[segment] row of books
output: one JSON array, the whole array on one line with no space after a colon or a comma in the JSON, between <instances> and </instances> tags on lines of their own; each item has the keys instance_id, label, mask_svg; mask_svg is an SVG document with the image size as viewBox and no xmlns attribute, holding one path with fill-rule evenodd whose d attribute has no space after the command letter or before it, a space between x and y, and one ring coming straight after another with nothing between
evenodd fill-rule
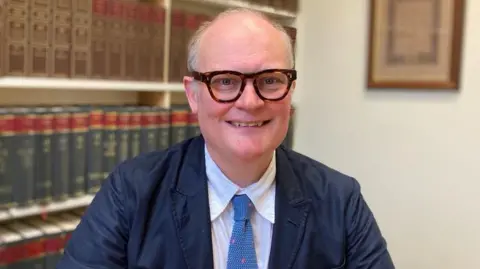
<instances>
[{"instance_id":1,"label":"row of books","mask_svg":"<svg viewBox=\"0 0 480 269\"><path fill-rule=\"evenodd\" d=\"M0 224L0 269L14 268L19 269L54 269L63 255L63 250L71 236L74 229L78 226L83 210L81 209L66 213L61 213L50 216L46 219L37 217L20 220L10 223Z\"/></svg>"},{"instance_id":2,"label":"row of books","mask_svg":"<svg viewBox=\"0 0 480 269\"><path fill-rule=\"evenodd\" d=\"M135 0L17 0L13 1L0 1L0 73L9 76L57 77L66 78L86 78L143 81L160 81L179 82L186 73L187 44L193 33L203 21L211 20L211 15L178 8L172 10L169 51L168 78L164 78L164 71L166 32L166 11L160 4ZM296 28L285 26L294 41L295 40ZM289 3L293 0L272 0L277 7L280 2ZM266 4L271 2L262 1Z\"/></svg>"},{"instance_id":3,"label":"row of books","mask_svg":"<svg viewBox=\"0 0 480 269\"><path fill-rule=\"evenodd\" d=\"M63 201L67 199L96 193L107 176L119 163L142 153L165 149L175 144L200 134L200 128L195 114L191 113L187 105L177 105L167 109L155 106L63 106L41 107L0 107L0 208L24 207L36 204L46 204L52 201ZM284 141L285 146L292 147L293 131L293 118L290 129Z\"/></svg>"},{"instance_id":4,"label":"row of books","mask_svg":"<svg viewBox=\"0 0 480 269\"><path fill-rule=\"evenodd\" d=\"M36 203L45 203L52 200L59 201L96 192L104 179L118 163L145 152L163 149L200 133L196 118L186 106L175 106L169 109L159 107L141 106L53 106L51 107L4 107L0 109L0 207L26 206Z\"/></svg>"}]
</instances>

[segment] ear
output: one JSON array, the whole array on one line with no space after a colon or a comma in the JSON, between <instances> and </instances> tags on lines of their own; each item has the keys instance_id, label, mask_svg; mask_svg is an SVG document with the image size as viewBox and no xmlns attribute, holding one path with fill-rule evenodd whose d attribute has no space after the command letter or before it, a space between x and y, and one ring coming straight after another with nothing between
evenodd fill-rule
<instances>
[{"instance_id":1,"label":"ear","mask_svg":"<svg viewBox=\"0 0 480 269\"><path fill-rule=\"evenodd\" d=\"M293 93L295 91L296 85L296 81L293 81L290 88L290 92Z\"/></svg>"},{"instance_id":2,"label":"ear","mask_svg":"<svg viewBox=\"0 0 480 269\"><path fill-rule=\"evenodd\" d=\"M186 96L188 100L189 105L192 111L192 113L196 114L198 110L198 86L195 81L192 77L184 76L183 81L184 87L186 92Z\"/></svg>"}]
</instances>

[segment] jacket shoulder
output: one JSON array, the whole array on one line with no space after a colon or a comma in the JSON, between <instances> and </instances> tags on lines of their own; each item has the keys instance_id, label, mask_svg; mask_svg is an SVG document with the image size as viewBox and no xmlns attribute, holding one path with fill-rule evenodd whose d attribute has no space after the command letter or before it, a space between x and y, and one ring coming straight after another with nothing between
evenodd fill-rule
<instances>
[{"instance_id":1,"label":"jacket shoulder","mask_svg":"<svg viewBox=\"0 0 480 269\"><path fill-rule=\"evenodd\" d=\"M187 151L192 145L194 139L189 139L163 150L161 150L144 153L118 164L113 173L118 174L117 179L120 180L129 187L136 191L146 190L158 184L169 183L164 181L169 177L165 176L172 171L177 170L182 164Z\"/></svg>"},{"instance_id":2,"label":"jacket shoulder","mask_svg":"<svg viewBox=\"0 0 480 269\"><path fill-rule=\"evenodd\" d=\"M340 198L349 198L352 194L360 192L360 184L355 178L312 158L292 150L286 149L285 152L292 168L295 174L306 192L312 192L313 195L320 198L325 198L334 196Z\"/></svg>"}]
</instances>

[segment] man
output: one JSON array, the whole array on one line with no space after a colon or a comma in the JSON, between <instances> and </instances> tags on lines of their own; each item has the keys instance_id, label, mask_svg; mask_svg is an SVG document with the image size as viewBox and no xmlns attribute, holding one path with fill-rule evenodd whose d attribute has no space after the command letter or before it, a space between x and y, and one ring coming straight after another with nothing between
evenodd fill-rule
<instances>
[{"instance_id":1,"label":"man","mask_svg":"<svg viewBox=\"0 0 480 269\"><path fill-rule=\"evenodd\" d=\"M225 268L307 268L390 269L394 267L384 240L372 214L362 197L357 181L307 157L280 146L286 134L290 115L291 97L295 87L296 72L293 68L293 58L291 41L282 29L259 14L246 10L233 10L221 14L212 22L199 30L192 40L189 50L188 64L192 74L183 79L189 104L193 112L197 113L202 135L174 146L165 151L146 154L120 164L110 175L88 209L68 244L58 269L101 269L136 268L140 269Z\"/></svg>"}]
</instances>

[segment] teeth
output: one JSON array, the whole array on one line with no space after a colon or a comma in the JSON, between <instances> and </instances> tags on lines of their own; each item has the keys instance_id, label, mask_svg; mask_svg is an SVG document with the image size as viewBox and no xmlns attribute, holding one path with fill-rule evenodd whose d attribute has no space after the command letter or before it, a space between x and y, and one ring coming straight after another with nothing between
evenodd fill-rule
<instances>
[{"instance_id":1,"label":"teeth","mask_svg":"<svg viewBox=\"0 0 480 269\"><path fill-rule=\"evenodd\" d=\"M259 127L263 125L265 123L263 122L231 122L231 124L237 127Z\"/></svg>"}]
</instances>

